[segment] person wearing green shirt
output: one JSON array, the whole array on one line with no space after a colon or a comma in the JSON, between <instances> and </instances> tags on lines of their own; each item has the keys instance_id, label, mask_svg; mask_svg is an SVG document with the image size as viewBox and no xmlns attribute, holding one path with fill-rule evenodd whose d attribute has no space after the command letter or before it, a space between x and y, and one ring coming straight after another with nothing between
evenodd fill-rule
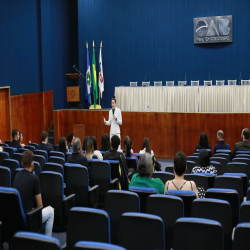
<instances>
[{"instance_id":1,"label":"person wearing green shirt","mask_svg":"<svg viewBox=\"0 0 250 250\"><path fill-rule=\"evenodd\" d=\"M152 159L149 153L145 153L141 155L138 165L138 173L134 174L131 181L129 185L129 187L133 186L142 187L147 187L156 189L157 193L160 194L164 194L164 189L165 187L162 181L158 178L151 178L151 177L153 173L153 166Z\"/></svg>"}]
</instances>

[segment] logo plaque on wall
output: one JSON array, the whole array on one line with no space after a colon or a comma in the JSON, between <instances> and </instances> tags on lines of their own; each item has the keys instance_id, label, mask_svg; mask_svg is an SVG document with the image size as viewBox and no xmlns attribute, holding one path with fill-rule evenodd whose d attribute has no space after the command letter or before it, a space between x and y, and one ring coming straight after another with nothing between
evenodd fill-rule
<instances>
[{"instance_id":1,"label":"logo plaque on wall","mask_svg":"<svg viewBox=\"0 0 250 250\"><path fill-rule=\"evenodd\" d=\"M194 44L212 43L231 42L232 42L232 15L228 15L230 16L218 16L208 17L194 18L193 22L194 24Z\"/></svg>"}]
</instances>

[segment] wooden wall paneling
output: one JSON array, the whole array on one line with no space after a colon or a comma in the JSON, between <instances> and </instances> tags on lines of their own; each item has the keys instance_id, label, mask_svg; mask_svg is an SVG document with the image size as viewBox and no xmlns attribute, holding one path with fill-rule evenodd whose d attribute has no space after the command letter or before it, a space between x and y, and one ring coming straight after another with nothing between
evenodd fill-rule
<instances>
[{"instance_id":1,"label":"wooden wall paneling","mask_svg":"<svg viewBox=\"0 0 250 250\"><path fill-rule=\"evenodd\" d=\"M2 142L11 139L11 123L10 119L11 115L11 111L10 92L10 87L8 86L6 87L0 87L0 138Z\"/></svg>"},{"instance_id":2,"label":"wooden wall paneling","mask_svg":"<svg viewBox=\"0 0 250 250\"><path fill-rule=\"evenodd\" d=\"M81 124L75 124L74 127L74 134L78 136L76 137L79 137L81 141L82 146L84 141L85 135L85 125Z\"/></svg>"},{"instance_id":3,"label":"wooden wall paneling","mask_svg":"<svg viewBox=\"0 0 250 250\"><path fill-rule=\"evenodd\" d=\"M43 92L43 110L44 128L47 132L51 127L53 120L53 91L45 91L47 92Z\"/></svg>"}]
</instances>

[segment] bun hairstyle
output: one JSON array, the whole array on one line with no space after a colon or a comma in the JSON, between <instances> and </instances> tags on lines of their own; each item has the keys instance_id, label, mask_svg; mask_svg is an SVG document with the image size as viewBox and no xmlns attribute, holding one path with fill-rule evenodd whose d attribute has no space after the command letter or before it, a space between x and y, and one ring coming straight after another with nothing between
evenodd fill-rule
<instances>
[{"instance_id":1,"label":"bun hairstyle","mask_svg":"<svg viewBox=\"0 0 250 250\"><path fill-rule=\"evenodd\" d=\"M113 98L112 97L111 101L114 100L116 104L116 100L114 95Z\"/></svg>"}]
</instances>

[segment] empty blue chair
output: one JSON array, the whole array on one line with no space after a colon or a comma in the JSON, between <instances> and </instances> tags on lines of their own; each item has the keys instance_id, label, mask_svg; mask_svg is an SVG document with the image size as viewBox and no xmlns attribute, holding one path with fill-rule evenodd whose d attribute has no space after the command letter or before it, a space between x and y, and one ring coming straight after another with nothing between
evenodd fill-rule
<instances>
[{"instance_id":1,"label":"empty blue chair","mask_svg":"<svg viewBox=\"0 0 250 250\"><path fill-rule=\"evenodd\" d=\"M70 210L68 215L67 232L67 249L71 250L78 241L95 241L99 242L110 243L110 221L108 213L102 210L89 208L75 207Z\"/></svg>"},{"instance_id":2,"label":"empty blue chair","mask_svg":"<svg viewBox=\"0 0 250 250\"><path fill-rule=\"evenodd\" d=\"M148 249L165 249L165 240L164 223L162 219L158 216L146 214L136 213L124 213L121 218L120 223L118 235L118 245L128 249L134 250L143 249L147 250ZM126 237L125 235L130 235ZM128 239L129 236L129 241Z\"/></svg>"},{"instance_id":3,"label":"empty blue chair","mask_svg":"<svg viewBox=\"0 0 250 250\"><path fill-rule=\"evenodd\" d=\"M190 173L188 174L192 173L192 169L196 166L199 166L193 161L188 160L187 163L187 173Z\"/></svg>"},{"instance_id":4,"label":"empty blue chair","mask_svg":"<svg viewBox=\"0 0 250 250\"><path fill-rule=\"evenodd\" d=\"M11 172L9 168L8 167L0 166L0 186L3 187L11 187L12 183L11 185L12 182L11 181Z\"/></svg>"},{"instance_id":5,"label":"empty blue chair","mask_svg":"<svg viewBox=\"0 0 250 250\"><path fill-rule=\"evenodd\" d=\"M9 158L9 153L8 152L0 151L0 164L1 166L4 159L9 159L10 157Z\"/></svg>"},{"instance_id":6,"label":"empty blue chair","mask_svg":"<svg viewBox=\"0 0 250 250\"><path fill-rule=\"evenodd\" d=\"M50 151L49 156L52 157L50 156L55 156L63 158L65 161L65 154L61 152L57 151Z\"/></svg>"},{"instance_id":7,"label":"empty blue chair","mask_svg":"<svg viewBox=\"0 0 250 250\"><path fill-rule=\"evenodd\" d=\"M26 151L30 149L25 148L19 148L17 151L17 153L19 153L24 154L22 153Z\"/></svg>"},{"instance_id":8,"label":"empty blue chair","mask_svg":"<svg viewBox=\"0 0 250 250\"><path fill-rule=\"evenodd\" d=\"M249 250L249 245L250 245L249 241L250 229L250 223L241 223L237 225L235 229L234 236L233 246L233 250Z\"/></svg>"},{"instance_id":9,"label":"empty blue chair","mask_svg":"<svg viewBox=\"0 0 250 250\"><path fill-rule=\"evenodd\" d=\"M213 155L215 156L213 157L218 157L227 159L227 163L231 162L231 155L226 153L217 153Z\"/></svg>"},{"instance_id":10,"label":"empty blue chair","mask_svg":"<svg viewBox=\"0 0 250 250\"><path fill-rule=\"evenodd\" d=\"M175 250L192 249L196 250L200 249L205 250L223 250L224 248L223 233L223 229L221 224L217 221L205 219L194 218L181 218L177 220L174 227L173 248Z\"/></svg>"},{"instance_id":11,"label":"empty blue chair","mask_svg":"<svg viewBox=\"0 0 250 250\"><path fill-rule=\"evenodd\" d=\"M152 188L144 187L131 186L129 187L129 191L131 191L137 193L140 198L140 212L145 213L146 211L146 207L147 199L149 196L149 195L153 194L157 194L157 193L156 189Z\"/></svg>"},{"instance_id":12,"label":"empty blue chair","mask_svg":"<svg viewBox=\"0 0 250 250\"><path fill-rule=\"evenodd\" d=\"M19 163L21 168L22 166L22 155L24 154L20 153L15 153L12 155L12 159L17 160Z\"/></svg>"},{"instance_id":13,"label":"empty blue chair","mask_svg":"<svg viewBox=\"0 0 250 250\"><path fill-rule=\"evenodd\" d=\"M13 186L13 184L15 175L14 174L15 170L21 167L20 166L20 165L18 161L13 159L4 159L2 163L2 166L8 167L10 169L11 177L11 182Z\"/></svg>"},{"instance_id":14,"label":"empty blue chair","mask_svg":"<svg viewBox=\"0 0 250 250\"><path fill-rule=\"evenodd\" d=\"M186 217L190 217L191 215L191 208L193 200L197 198L196 195L197 194L193 191L175 190L167 190L166 195L172 195L180 197L183 201L184 205L184 216Z\"/></svg>"},{"instance_id":15,"label":"empty blue chair","mask_svg":"<svg viewBox=\"0 0 250 250\"><path fill-rule=\"evenodd\" d=\"M37 155L39 155L44 156L45 160L45 162L48 162L48 155L47 151L43 150L40 150L36 149L35 151L34 149L34 154Z\"/></svg>"},{"instance_id":16,"label":"empty blue chair","mask_svg":"<svg viewBox=\"0 0 250 250\"><path fill-rule=\"evenodd\" d=\"M250 154L250 151L244 151L240 150L242 151L236 151L236 154Z\"/></svg>"},{"instance_id":17,"label":"empty blue chair","mask_svg":"<svg viewBox=\"0 0 250 250\"><path fill-rule=\"evenodd\" d=\"M215 162L219 162L221 165L222 169L222 173L217 173L217 175L219 175L225 172L227 166L227 162L228 163L226 158L214 156L215 157L210 157L210 161ZM212 163L211 165L213 165Z\"/></svg>"},{"instance_id":18,"label":"empty blue chair","mask_svg":"<svg viewBox=\"0 0 250 250\"><path fill-rule=\"evenodd\" d=\"M204 175L198 174L185 174L184 177L184 179L190 181L194 181L197 187L201 187L205 189L203 190L207 190L208 188L208 177Z\"/></svg>"},{"instance_id":19,"label":"empty blue chair","mask_svg":"<svg viewBox=\"0 0 250 250\"><path fill-rule=\"evenodd\" d=\"M35 174L39 177L39 176L41 172L41 167L39 162L35 161L34 162L34 170Z\"/></svg>"},{"instance_id":20,"label":"empty blue chair","mask_svg":"<svg viewBox=\"0 0 250 250\"><path fill-rule=\"evenodd\" d=\"M222 175L227 176L236 176L241 177L243 184L243 196L245 197L247 192L248 186L249 188L249 183L248 176L246 174L242 173L225 173Z\"/></svg>"},{"instance_id":21,"label":"empty blue chair","mask_svg":"<svg viewBox=\"0 0 250 250\"><path fill-rule=\"evenodd\" d=\"M246 222L250 223L250 201L244 201L246 202L242 202L240 207L239 222L240 223L244 223Z\"/></svg>"},{"instance_id":22,"label":"empty blue chair","mask_svg":"<svg viewBox=\"0 0 250 250\"><path fill-rule=\"evenodd\" d=\"M53 237L51 237L43 235L37 233L19 232L14 235L12 242L12 249L15 250L25 249L26 250L45 250L43 249L50 250L61 250L61 244L59 240Z\"/></svg>"},{"instance_id":23,"label":"empty blue chair","mask_svg":"<svg viewBox=\"0 0 250 250\"><path fill-rule=\"evenodd\" d=\"M34 155L34 161L39 162L41 170L42 173L43 169L43 168L46 161L45 162L45 157L40 155Z\"/></svg>"},{"instance_id":24,"label":"empty blue chair","mask_svg":"<svg viewBox=\"0 0 250 250\"><path fill-rule=\"evenodd\" d=\"M8 144L10 147L10 145L12 142L12 140L5 140L5 144Z\"/></svg>"},{"instance_id":25,"label":"empty blue chair","mask_svg":"<svg viewBox=\"0 0 250 250\"><path fill-rule=\"evenodd\" d=\"M200 175L205 176L208 178L208 188L213 188L214 186L214 180L217 175L212 173L196 173L196 175Z\"/></svg>"},{"instance_id":26,"label":"empty blue chair","mask_svg":"<svg viewBox=\"0 0 250 250\"><path fill-rule=\"evenodd\" d=\"M2 150L5 152L8 152L9 153L9 157L12 158L12 155L15 153L17 153L17 148L11 147L6 147Z\"/></svg>"},{"instance_id":27,"label":"empty blue chair","mask_svg":"<svg viewBox=\"0 0 250 250\"><path fill-rule=\"evenodd\" d=\"M34 146L35 148L39 145L36 143L29 143L29 145Z\"/></svg>"},{"instance_id":28,"label":"empty blue chair","mask_svg":"<svg viewBox=\"0 0 250 250\"><path fill-rule=\"evenodd\" d=\"M172 173L161 171L157 171L153 173L152 178L157 178L161 179L164 185L165 185L166 182L170 180L173 180L174 178L174 174Z\"/></svg>"},{"instance_id":29,"label":"empty blue chair","mask_svg":"<svg viewBox=\"0 0 250 250\"><path fill-rule=\"evenodd\" d=\"M234 157L237 158L245 158L250 159L250 154L238 154Z\"/></svg>"},{"instance_id":30,"label":"empty blue chair","mask_svg":"<svg viewBox=\"0 0 250 250\"><path fill-rule=\"evenodd\" d=\"M27 149L28 149L33 152L34 152L35 148L35 147L31 145L27 145L23 147Z\"/></svg>"},{"instance_id":31,"label":"empty blue chair","mask_svg":"<svg viewBox=\"0 0 250 250\"><path fill-rule=\"evenodd\" d=\"M50 156L48 160L48 162L50 162L60 164L63 166L64 166L65 162L64 158L57 156Z\"/></svg>"},{"instance_id":32,"label":"empty blue chair","mask_svg":"<svg viewBox=\"0 0 250 250\"><path fill-rule=\"evenodd\" d=\"M173 169L173 165L167 165L169 166L165 167L165 172L174 173Z\"/></svg>"},{"instance_id":33,"label":"empty blue chair","mask_svg":"<svg viewBox=\"0 0 250 250\"><path fill-rule=\"evenodd\" d=\"M165 226L165 243L166 249L169 249L173 247L173 231L176 220L184 216L184 207L183 202L181 198L176 196L167 195L153 194L155 195L150 195L147 200L147 204L146 213L156 215L162 218L163 221Z\"/></svg>"},{"instance_id":34,"label":"empty blue chair","mask_svg":"<svg viewBox=\"0 0 250 250\"><path fill-rule=\"evenodd\" d=\"M116 245L110 244L97 242L89 241L81 241L77 243L76 243L74 247L74 250L81 249L90 250L88 249L95 250L127 250L124 248Z\"/></svg>"},{"instance_id":35,"label":"empty blue chair","mask_svg":"<svg viewBox=\"0 0 250 250\"><path fill-rule=\"evenodd\" d=\"M3 227L3 241L8 241L6 242L11 243L12 238L15 233L20 231L42 232L42 207L34 208L36 209L29 211L25 216L21 200L18 190L11 188L0 187L0 221L2 221Z\"/></svg>"}]
</instances>

